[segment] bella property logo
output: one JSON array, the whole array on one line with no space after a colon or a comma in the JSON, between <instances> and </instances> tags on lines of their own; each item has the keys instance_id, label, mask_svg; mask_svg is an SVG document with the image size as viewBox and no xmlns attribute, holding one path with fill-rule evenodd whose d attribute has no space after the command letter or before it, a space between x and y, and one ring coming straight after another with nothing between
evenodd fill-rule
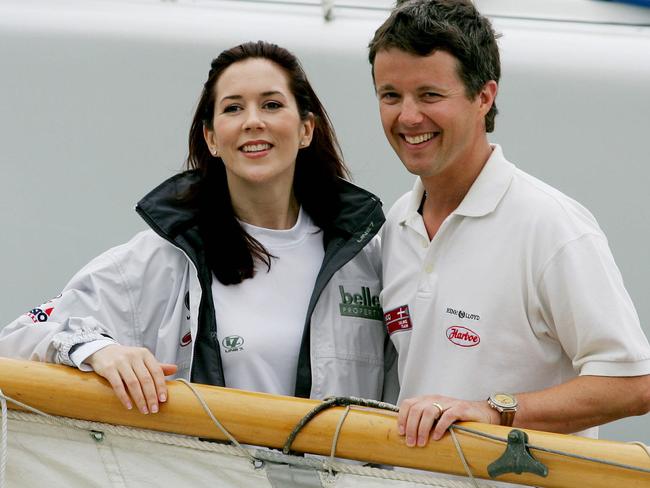
<instances>
[{"instance_id":1,"label":"bella property logo","mask_svg":"<svg viewBox=\"0 0 650 488\"><path fill-rule=\"evenodd\" d=\"M472 347L477 346L480 342L480 337L477 333L470 329L462 326L452 326L447 329L446 334L449 341L461 347Z\"/></svg>"},{"instance_id":2,"label":"bella property logo","mask_svg":"<svg viewBox=\"0 0 650 488\"><path fill-rule=\"evenodd\" d=\"M382 312L378 295L371 295L369 287L361 287L360 293L351 293L345 290L343 286L339 286L340 295L341 295L340 311L341 315L355 317L378 320L382 320Z\"/></svg>"}]
</instances>

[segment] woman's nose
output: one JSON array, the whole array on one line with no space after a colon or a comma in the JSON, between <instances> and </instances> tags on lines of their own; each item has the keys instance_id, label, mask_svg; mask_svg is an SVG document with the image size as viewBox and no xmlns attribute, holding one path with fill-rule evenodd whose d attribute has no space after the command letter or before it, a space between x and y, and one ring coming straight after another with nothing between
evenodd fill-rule
<instances>
[{"instance_id":1,"label":"woman's nose","mask_svg":"<svg viewBox=\"0 0 650 488\"><path fill-rule=\"evenodd\" d=\"M258 108L249 108L246 112L246 116L244 121L243 128L245 130L259 129L264 127L264 122L262 116Z\"/></svg>"}]
</instances>

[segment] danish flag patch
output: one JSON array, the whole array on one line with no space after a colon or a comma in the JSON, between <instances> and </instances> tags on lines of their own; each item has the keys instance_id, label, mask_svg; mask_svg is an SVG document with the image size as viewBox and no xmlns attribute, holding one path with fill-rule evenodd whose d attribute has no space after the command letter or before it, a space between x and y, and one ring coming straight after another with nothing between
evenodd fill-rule
<instances>
[{"instance_id":1,"label":"danish flag patch","mask_svg":"<svg viewBox=\"0 0 650 488\"><path fill-rule=\"evenodd\" d=\"M412 330L412 325L408 305L403 305L384 313L384 318L389 335L391 335L395 332L408 330Z\"/></svg>"}]
</instances>

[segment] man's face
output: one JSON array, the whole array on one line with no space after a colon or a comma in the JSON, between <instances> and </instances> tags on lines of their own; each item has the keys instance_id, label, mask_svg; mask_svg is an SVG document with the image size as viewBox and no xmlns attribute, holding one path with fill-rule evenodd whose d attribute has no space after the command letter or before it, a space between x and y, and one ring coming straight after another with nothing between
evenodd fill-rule
<instances>
[{"instance_id":1,"label":"man's face","mask_svg":"<svg viewBox=\"0 0 650 488\"><path fill-rule=\"evenodd\" d=\"M374 69L375 86L379 101L380 116L386 137L408 171L425 179L443 174L451 174L462 169L463 165L479 155L487 143L484 118L494 98L487 100L483 91L471 101L466 95L465 87L457 73L457 58L444 51L437 51L427 56L414 55L394 48L378 52L375 58Z\"/></svg>"}]
</instances>

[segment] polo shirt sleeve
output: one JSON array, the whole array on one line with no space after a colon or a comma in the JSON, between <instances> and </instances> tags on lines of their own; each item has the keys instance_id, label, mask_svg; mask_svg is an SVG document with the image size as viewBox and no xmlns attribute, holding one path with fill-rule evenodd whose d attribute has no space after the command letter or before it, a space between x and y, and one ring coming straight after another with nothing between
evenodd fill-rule
<instances>
[{"instance_id":1,"label":"polo shirt sleeve","mask_svg":"<svg viewBox=\"0 0 650 488\"><path fill-rule=\"evenodd\" d=\"M575 371L581 375L616 376L636 376L650 374L650 345L640 325L638 316L630 297L624 286L621 274L615 263L605 237L601 234L586 234L567 242L556 250L543 267L539 276L537 291L542 313L550 331L561 344L565 352L572 361Z\"/></svg>"}]
</instances>

